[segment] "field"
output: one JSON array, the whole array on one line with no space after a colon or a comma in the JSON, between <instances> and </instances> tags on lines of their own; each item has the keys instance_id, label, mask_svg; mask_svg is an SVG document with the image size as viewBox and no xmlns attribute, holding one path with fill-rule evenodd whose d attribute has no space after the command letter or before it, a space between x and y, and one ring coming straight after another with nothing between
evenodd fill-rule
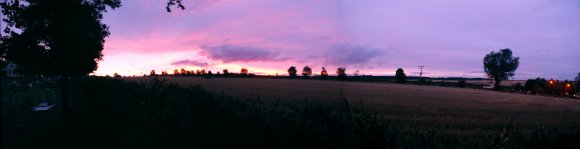
<instances>
[{"instance_id":1,"label":"field","mask_svg":"<svg viewBox=\"0 0 580 149\"><path fill-rule=\"evenodd\" d=\"M2 102L2 148L219 148L433 148L580 148L580 101L572 99L511 93L477 89L385 83L368 83L321 80L249 78L214 78L208 79L192 77L148 77L126 78L87 77L72 79L71 84L71 128L63 130L60 114L59 94L53 95L58 108L42 112L30 111L30 106L22 97L33 96L32 106L40 101L47 87L55 91L59 90L58 86L34 85L33 89L17 91L13 95L14 102ZM15 90L3 84L3 96Z\"/></svg>"},{"instance_id":2,"label":"field","mask_svg":"<svg viewBox=\"0 0 580 149\"><path fill-rule=\"evenodd\" d=\"M396 142L403 142L417 144L417 136L428 138L426 142L435 142L443 144L496 144L503 141L521 141L514 144L528 143L531 141L550 142L558 141L569 142L580 138L580 101L572 99L492 91L488 90L430 86L409 85L388 83L367 83L315 80L289 79L214 78L210 79L175 77L163 77L167 82L176 83L183 86L198 85L210 91L240 98L256 98L268 101L287 101L295 103L302 103L333 104L340 105L344 103L342 99L347 99L351 106L373 113L377 116L378 121L383 122L391 132L387 136ZM127 78L126 80L139 82L148 81L150 78ZM400 136L415 136L405 138Z\"/></svg>"},{"instance_id":3,"label":"field","mask_svg":"<svg viewBox=\"0 0 580 149\"><path fill-rule=\"evenodd\" d=\"M217 78L207 79L199 78L165 77L164 79L171 83L176 83L183 86L198 85L210 91L221 93L232 96L243 97L253 97L260 96L265 99L296 100L302 102L305 100L331 102L342 102L339 97L343 96L355 103L362 102L371 106L376 107L378 111L382 107L397 106L418 106L426 108L472 109L475 110L500 110L529 112L534 111L562 111L575 112L580 110L580 101L563 98L559 98L500 92L485 90L456 88L450 87L423 86L388 83L366 83L334 81L291 79L262 79ZM127 78L127 80L136 81L147 81L147 78Z\"/></svg>"}]
</instances>

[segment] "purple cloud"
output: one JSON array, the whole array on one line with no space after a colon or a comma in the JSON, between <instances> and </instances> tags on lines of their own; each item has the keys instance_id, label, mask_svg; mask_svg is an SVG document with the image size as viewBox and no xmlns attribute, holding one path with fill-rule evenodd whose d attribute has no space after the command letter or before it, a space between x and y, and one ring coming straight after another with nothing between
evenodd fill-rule
<instances>
[{"instance_id":1,"label":"purple cloud","mask_svg":"<svg viewBox=\"0 0 580 149\"><path fill-rule=\"evenodd\" d=\"M247 62L270 61L284 61L289 59L281 56L279 51L273 51L256 47L234 45L224 44L225 45L213 46L205 46L201 47L204 51L201 52L201 55L206 55L208 58L221 61L225 63L236 62Z\"/></svg>"},{"instance_id":2,"label":"purple cloud","mask_svg":"<svg viewBox=\"0 0 580 149\"><path fill-rule=\"evenodd\" d=\"M362 65L367 64L371 60L376 57L378 57L381 53L381 49L373 47L369 45L361 44L340 44L336 45L330 46L326 52L326 62L337 66L352 65Z\"/></svg>"},{"instance_id":3,"label":"purple cloud","mask_svg":"<svg viewBox=\"0 0 580 149\"><path fill-rule=\"evenodd\" d=\"M171 63L171 65L179 66L184 65L194 66L203 67L207 65L208 63L196 60L190 60L186 59L184 60L176 61Z\"/></svg>"}]
</instances>

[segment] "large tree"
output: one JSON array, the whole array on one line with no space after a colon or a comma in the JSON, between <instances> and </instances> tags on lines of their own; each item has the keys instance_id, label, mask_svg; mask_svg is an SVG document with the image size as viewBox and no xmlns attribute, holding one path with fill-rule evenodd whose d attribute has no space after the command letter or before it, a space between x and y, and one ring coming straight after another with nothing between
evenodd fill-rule
<instances>
[{"instance_id":1,"label":"large tree","mask_svg":"<svg viewBox=\"0 0 580 149\"><path fill-rule=\"evenodd\" d=\"M486 55L483 60L484 70L489 78L493 78L495 82L494 86L494 90L499 90L500 84L501 81L506 80L515 75L515 72L519 65L519 57L512 56L512 51L508 48L502 49L498 52L493 51Z\"/></svg>"},{"instance_id":2,"label":"large tree","mask_svg":"<svg viewBox=\"0 0 580 149\"><path fill-rule=\"evenodd\" d=\"M69 77L78 76L85 76L97 69L97 62L102 59L102 52L105 39L109 35L108 26L101 23L103 13L109 8L113 9L121 6L120 0L96 0L92 1L84 0L13 0L0 2L0 6L4 15L3 21L7 24L3 31L9 35L2 38L1 46L6 52L6 59L15 63L20 66L22 74L37 75L41 74L61 76L62 84L62 96L63 117L65 128L68 128L68 91L67 82Z\"/></svg>"}]
</instances>

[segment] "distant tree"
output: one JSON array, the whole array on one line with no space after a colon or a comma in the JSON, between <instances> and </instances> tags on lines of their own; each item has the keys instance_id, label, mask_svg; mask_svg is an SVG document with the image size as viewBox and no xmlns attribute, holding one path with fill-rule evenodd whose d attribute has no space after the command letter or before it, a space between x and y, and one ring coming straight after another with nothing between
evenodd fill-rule
<instances>
[{"instance_id":1,"label":"distant tree","mask_svg":"<svg viewBox=\"0 0 580 149\"><path fill-rule=\"evenodd\" d=\"M293 78L297 76L297 72L296 67L292 66L288 69L289 76Z\"/></svg>"},{"instance_id":2,"label":"distant tree","mask_svg":"<svg viewBox=\"0 0 580 149\"><path fill-rule=\"evenodd\" d=\"M227 69L223 69L223 76L226 77L229 75L229 71Z\"/></svg>"},{"instance_id":3,"label":"distant tree","mask_svg":"<svg viewBox=\"0 0 580 149\"><path fill-rule=\"evenodd\" d=\"M182 67L180 71L181 75L186 75L187 73L187 71L183 68Z\"/></svg>"},{"instance_id":4,"label":"distant tree","mask_svg":"<svg viewBox=\"0 0 580 149\"><path fill-rule=\"evenodd\" d=\"M240 74L242 77L249 75L247 74L249 73L247 68L242 68Z\"/></svg>"},{"instance_id":5,"label":"distant tree","mask_svg":"<svg viewBox=\"0 0 580 149\"><path fill-rule=\"evenodd\" d=\"M151 70L150 72L150 76L155 76L156 74L155 70Z\"/></svg>"},{"instance_id":6,"label":"distant tree","mask_svg":"<svg viewBox=\"0 0 580 149\"><path fill-rule=\"evenodd\" d=\"M123 76L119 75L121 74L115 73L113 75L114 78L121 78Z\"/></svg>"},{"instance_id":7,"label":"distant tree","mask_svg":"<svg viewBox=\"0 0 580 149\"><path fill-rule=\"evenodd\" d=\"M358 77L360 75L360 71L359 70L355 70L357 71L353 72L353 76Z\"/></svg>"},{"instance_id":8,"label":"distant tree","mask_svg":"<svg viewBox=\"0 0 580 149\"><path fill-rule=\"evenodd\" d=\"M213 74L211 70L209 72L208 70L207 77L209 78L213 76Z\"/></svg>"},{"instance_id":9,"label":"distant tree","mask_svg":"<svg viewBox=\"0 0 580 149\"><path fill-rule=\"evenodd\" d=\"M322 79L327 79L328 77L328 73L326 69L324 68L326 67L322 67L321 76Z\"/></svg>"},{"instance_id":10,"label":"distant tree","mask_svg":"<svg viewBox=\"0 0 580 149\"><path fill-rule=\"evenodd\" d=\"M543 78L538 78L534 79L528 79L525 84L524 86L524 90L528 91L533 94L544 94L547 89L548 85L548 81Z\"/></svg>"},{"instance_id":11,"label":"distant tree","mask_svg":"<svg viewBox=\"0 0 580 149\"><path fill-rule=\"evenodd\" d=\"M338 79L341 80L345 80L347 79L346 68L342 67L338 67L336 72L338 76Z\"/></svg>"},{"instance_id":12,"label":"distant tree","mask_svg":"<svg viewBox=\"0 0 580 149\"><path fill-rule=\"evenodd\" d=\"M398 68L396 71L395 78L396 76L396 81L399 83L405 83L406 81L406 74L405 74L403 69L402 68Z\"/></svg>"},{"instance_id":13,"label":"distant tree","mask_svg":"<svg viewBox=\"0 0 580 149\"><path fill-rule=\"evenodd\" d=\"M180 75L180 73L178 69L174 69L173 74L176 75Z\"/></svg>"},{"instance_id":14,"label":"distant tree","mask_svg":"<svg viewBox=\"0 0 580 149\"><path fill-rule=\"evenodd\" d=\"M219 72L218 70L216 74L219 78L221 75L220 70Z\"/></svg>"},{"instance_id":15,"label":"distant tree","mask_svg":"<svg viewBox=\"0 0 580 149\"><path fill-rule=\"evenodd\" d=\"M312 70L309 66L305 66L303 69L302 73L303 77L307 77L311 75L312 74Z\"/></svg>"},{"instance_id":16,"label":"distant tree","mask_svg":"<svg viewBox=\"0 0 580 149\"><path fill-rule=\"evenodd\" d=\"M515 75L515 72L519 65L519 57L512 57L512 52L509 48L507 49L502 49L498 52L493 51L486 55L483 60L484 70L489 78L493 78L495 82L494 90L499 90L500 86L500 81L507 80Z\"/></svg>"}]
</instances>

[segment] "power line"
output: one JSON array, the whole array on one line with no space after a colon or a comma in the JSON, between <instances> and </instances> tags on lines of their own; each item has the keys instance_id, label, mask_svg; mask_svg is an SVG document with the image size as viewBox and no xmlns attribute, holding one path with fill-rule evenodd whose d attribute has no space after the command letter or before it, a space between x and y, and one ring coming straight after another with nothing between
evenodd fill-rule
<instances>
[{"instance_id":1,"label":"power line","mask_svg":"<svg viewBox=\"0 0 580 149\"><path fill-rule=\"evenodd\" d=\"M423 74L422 70L424 66L422 64L421 66L417 66L420 67L420 77L422 80L422 74Z\"/></svg>"}]
</instances>

